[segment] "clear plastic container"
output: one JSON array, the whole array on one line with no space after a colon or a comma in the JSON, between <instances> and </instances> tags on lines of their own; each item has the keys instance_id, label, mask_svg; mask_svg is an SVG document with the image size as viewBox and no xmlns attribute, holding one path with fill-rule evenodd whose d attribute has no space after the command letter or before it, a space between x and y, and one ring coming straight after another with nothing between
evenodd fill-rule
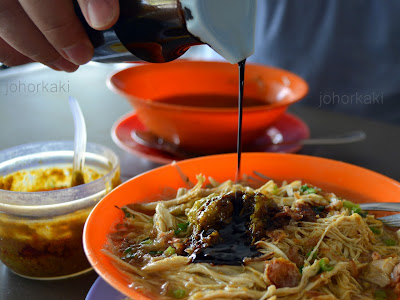
<instances>
[{"instance_id":1,"label":"clear plastic container","mask_svg":"<svg viewBox=\"0 0 400 300\"><path fill-rule=\"evenodd\" d=\"M84 175L86 184L74 187L69 187L73 156L73 142L42 142L38 143L22 145L0 151L0 259L7 267L20 276L36 279L59 279L77 275L92 269L83 251L82 240L83 227L87 217L94 206L104 196L120 183L120 169L119 160L116 154L104 146L88 143L87 148Z\"/></svg>"}]
</instances>

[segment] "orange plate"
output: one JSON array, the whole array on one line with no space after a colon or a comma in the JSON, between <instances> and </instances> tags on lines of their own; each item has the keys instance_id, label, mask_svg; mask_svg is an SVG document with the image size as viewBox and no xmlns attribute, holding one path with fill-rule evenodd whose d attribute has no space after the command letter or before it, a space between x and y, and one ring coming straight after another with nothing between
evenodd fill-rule
<instances>
[{"instance_id":1,"label":"orange plate","mask_svg":"<svg viewBox=\"0 0 400 300\"><path fill-rule=\"evenodd\" d=\"M244 144L242 152L267 152L294 153L298 151L302 148L301 144L296 142L310 138L309 128L301 119L289 113L285 113L275 124L265 130L264 135L250 144ZM138 143L132 136L136 130L148 130L137 117L137 113L129 113L116 121L112 127L111 134L113 141L122 149L132 154L152 161L161 164L167 164L184 159L178 155L171 154L159 149L154 148ZM282 139L280 144L272 144L274 139Z\"/></svg>"},{"instance_id":2,"label":"orange plate","mask_svg":"<svg viewBox=\"0 0 400 300\"><path fill-rule=\"evenodd\" d=\"M174 96L203 95L225 95L237 97L239 88L238 71L238 66L222 62L177 61L166 64L145 64L133 67L117 72L110 77L107 83L112 90L124 96L134 108L141 122L153 133L189 152L204 154L212 154L226 152L235 151L238 119L237 108L199 107L176 105L161 102L160 100ZM243 114L243 143L248 143L265 133L266 129L279 119L290 105L302 99L308 93L308 85L302 78L288 71L261 65L246 64L244 96L255 98L266 104L252 107L245 107Z\"/></svg>"},{"instance_id":3,"label":"orange plate","mask_svg":"<svg viewBox=\"0 0 400 300\"><path fill-rule=\"evenodd\" d=\"M360 167L337 161L322 158L292 154L266 153L244 153L242 159L242 173L250 174L256 170L276 180L290 180L300 179L304 182L310 183L353 201L358 202L396 202L400 191L400 183L382 175ZM119 186L98 203L88 218L84 231L84 248L90 262L99 275L112 286L123 294L136 300L147 299L151 298L129 287L130 283L102 252L108 234L113 230L113 226L122 220L124 214L114 206L122 207L127 204L155 200L168 188L176 189L185 185L174 166L166 165L140 175ZM196 182L196 175L200 173L212 177L219 182L235 178L237 154L223 154L197 158L183 161L176 163L192 182Z\"/></svg>"}]
</instances>

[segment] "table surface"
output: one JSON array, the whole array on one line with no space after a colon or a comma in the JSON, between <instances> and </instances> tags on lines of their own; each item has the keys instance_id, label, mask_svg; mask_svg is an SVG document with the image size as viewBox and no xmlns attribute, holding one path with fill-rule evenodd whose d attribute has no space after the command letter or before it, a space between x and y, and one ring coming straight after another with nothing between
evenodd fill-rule
<instances>
[{"instance_id":1,"label":"table surface","mask_svg":"<svg viewBox=\"0 0 400 300\"><path fill-rule=\"evenodd\" d=\"M127 66L90 63L72 74L56 72L35 64L23 67L17 67L0 71L0 142L0 150L21 144L49 140L73 140L74 126L68 103L68 95L75 96L79 101L86 120L88 135L88 141L105 145L115 151L121 160L121 173L124 180L160 165L125 152L115 145L110 134L112 125L123 115L131 111L131 106L120 96L108 90L105 84L107 77L116 70ZM330 158L358 165L378 172L400 181L400 170L397 161L400 151L400 127L359 118L323 111L317 107L307 107L298 105L289 110L299 117L309 126L312 137L322 137L355 130L364 130L368 139L353 144L322 146L305 146L299 153ZM93 271L71 279L51 281L39 281L22 278L12 273L0 262L0 300L84 299L91 286L97 278L97 274Z\"/></svg>"}]
</instances>

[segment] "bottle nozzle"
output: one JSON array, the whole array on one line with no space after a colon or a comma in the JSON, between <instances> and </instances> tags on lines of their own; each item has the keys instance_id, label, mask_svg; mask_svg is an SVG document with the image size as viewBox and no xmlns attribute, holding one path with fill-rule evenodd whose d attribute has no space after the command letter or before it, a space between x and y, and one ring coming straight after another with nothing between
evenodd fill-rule
<instances>
[{"instance_id":1,"label":"bottle nozzle","mask_svg":"<svg viewBox=\"0 0 400 300\"><path fill-rule=\"evenodd\" d=\"M179 0L185 13L186 22L186 26L189 32L203 42L207 44L224 58L231 63L237 63L248 57L254 53L255 39L256 0L203 0L199 1L187 0Z\"/></svg>"}]
</instances>

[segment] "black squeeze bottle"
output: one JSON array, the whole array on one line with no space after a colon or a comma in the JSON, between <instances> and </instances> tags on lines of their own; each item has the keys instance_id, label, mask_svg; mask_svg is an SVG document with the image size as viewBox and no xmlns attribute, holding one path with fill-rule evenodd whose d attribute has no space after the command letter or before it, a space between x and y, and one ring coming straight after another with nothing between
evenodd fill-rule
<instances>
[{"instance_id":1,"label":"black squeeze bottle","mask_svg":"<svg viewBox=\"0 0 400 300\"><path fill-rule=\"evenodd\" d=\"M186 18L190 18L190 11L184 10L178 0L120 0L120 16L117 22L112 28L102 31L95 30L88 25L76 1L74 1L75 11L83 25L94 47L94 54L93 61L108 62L117 62L136 61L140 60L159 63L171 61L179 57L187 51L191 46L195 45L204 44L198 39L190 34L186 27Z\"/></svg>"}]
</instances>

